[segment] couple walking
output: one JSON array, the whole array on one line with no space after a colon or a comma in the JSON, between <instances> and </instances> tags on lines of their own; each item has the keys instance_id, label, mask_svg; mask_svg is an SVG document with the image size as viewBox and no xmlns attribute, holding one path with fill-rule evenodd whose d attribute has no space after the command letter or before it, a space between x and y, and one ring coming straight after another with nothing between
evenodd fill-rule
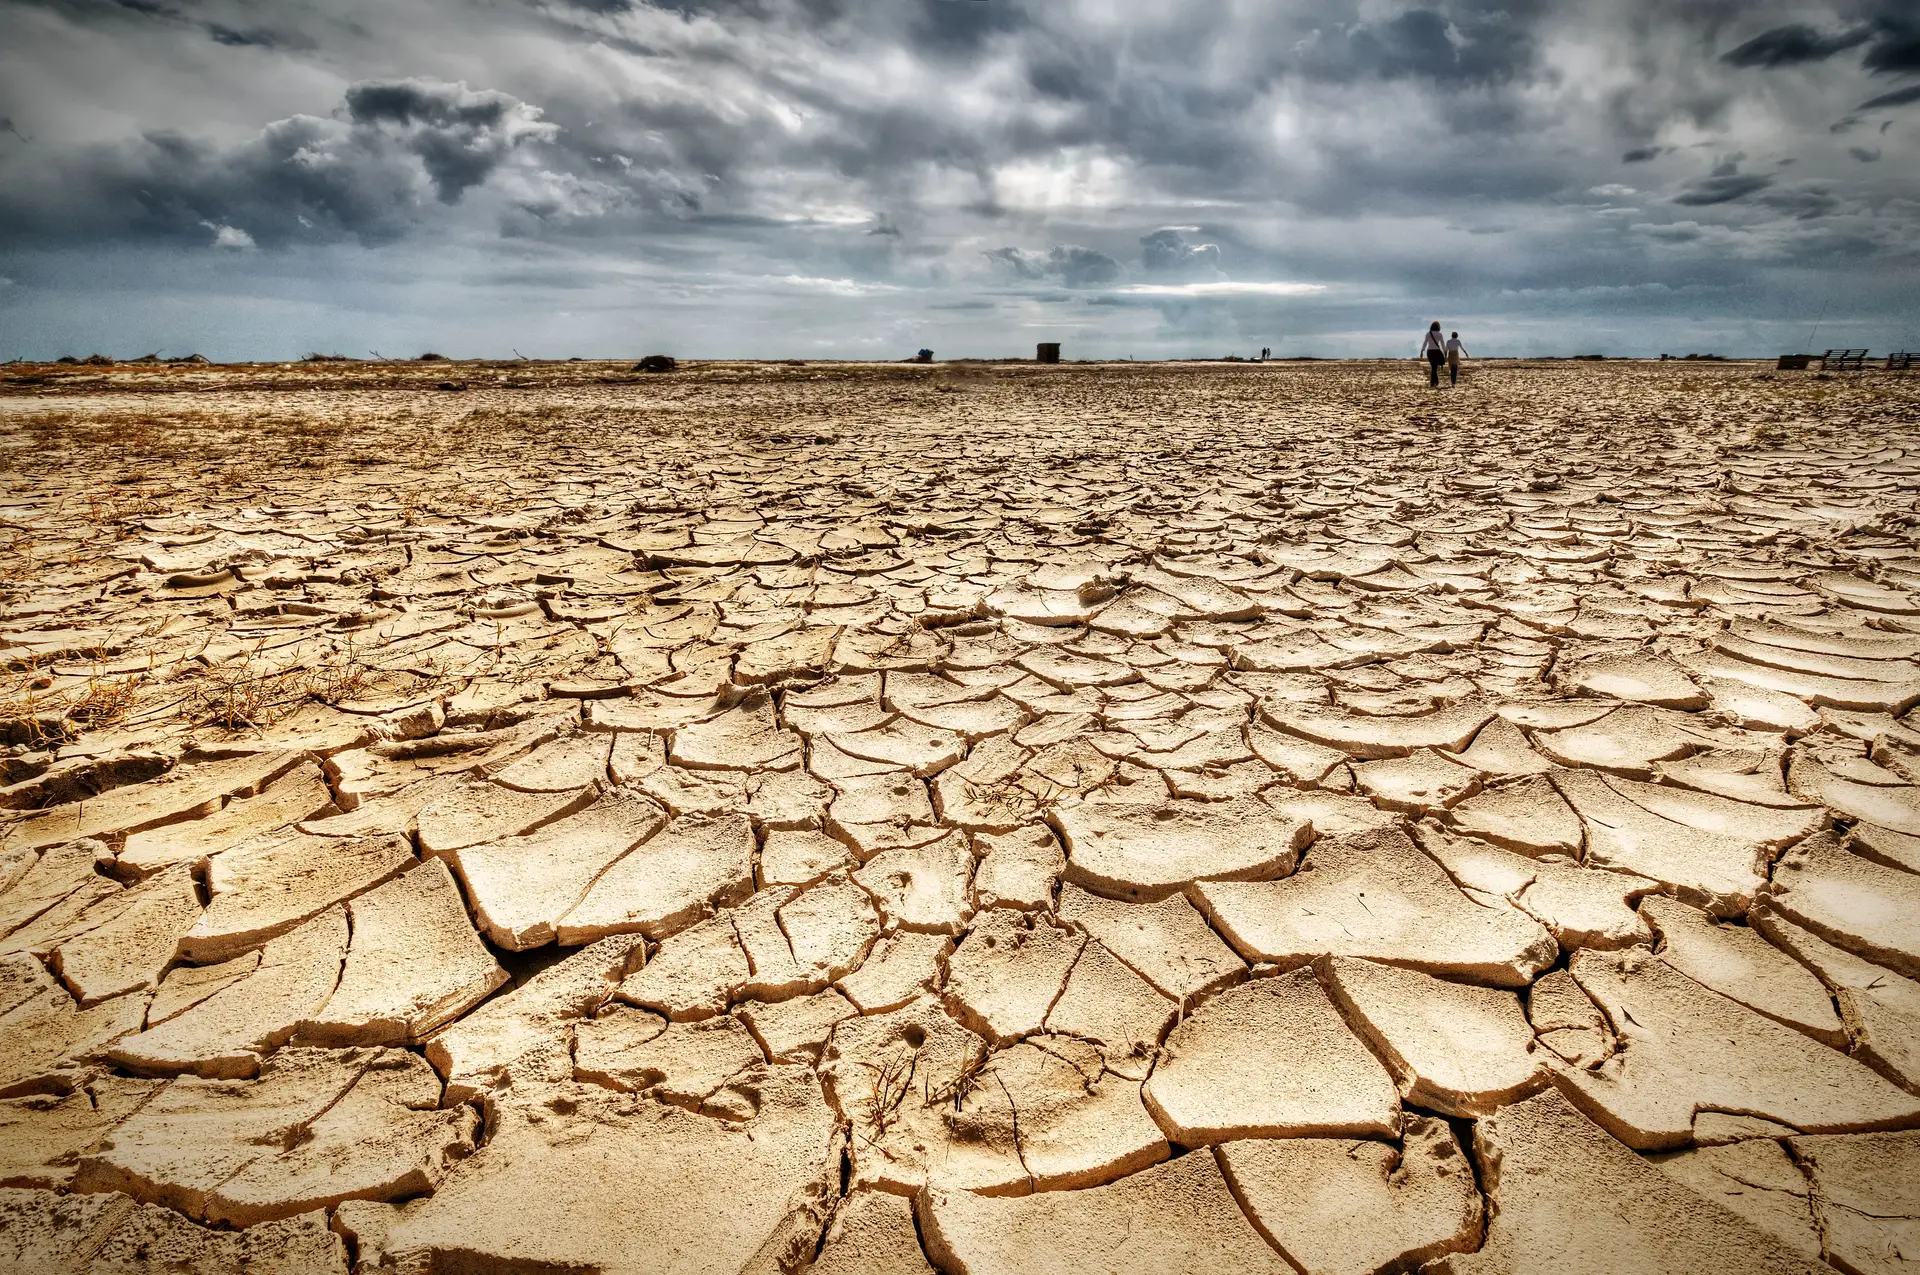
<instances>
[{"instance_id":1,"label":"couple walking","mask_svg":"<svg viewBox=\"0 0 1920 1275\"><path fill-rule=\"evenodd\" d=\"M1436 388L1439 384L1439 372L1443 364L1449 369L1449 385L1457 384L1460 360L1466 353L1457 331L1451 333L1450 337L1442 339L1440 322L1434 321L1424 336L1421 346L1421 354L1427 359L1429 366L1429 385Z\"/></svg>"}]
</instances>

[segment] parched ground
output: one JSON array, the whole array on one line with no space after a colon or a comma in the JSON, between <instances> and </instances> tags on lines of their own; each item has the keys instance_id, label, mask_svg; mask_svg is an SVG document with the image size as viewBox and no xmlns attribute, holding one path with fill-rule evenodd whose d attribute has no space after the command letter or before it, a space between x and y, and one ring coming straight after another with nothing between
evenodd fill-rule
<instances>
[{"instance_id":1,"label":"parched ground","mask_svg":"<svg viewBox=\"0 0 1920 1275\"><path fill-rule=\"evenodd\" d=\"M1021 365L694 364L663 376L582 363L0 368L0 1271L525 1273L1304 1272L1914 1272L1920 1255L1920 720L1920 378L1776 373L1758 364L1478 363L1458 390L1430 392L1414 363Z\"/></svg>"}]
</instances>

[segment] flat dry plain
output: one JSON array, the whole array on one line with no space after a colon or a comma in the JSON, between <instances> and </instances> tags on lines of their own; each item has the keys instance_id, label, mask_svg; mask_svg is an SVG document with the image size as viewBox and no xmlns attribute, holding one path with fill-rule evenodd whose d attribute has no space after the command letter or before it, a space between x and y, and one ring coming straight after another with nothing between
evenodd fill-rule
<instances>
[{"instance_id":1,"label":"flat dry plain","mask_svg":"<svg viewBox=\"0 0 1920 1275\"><path fill-rule=\"evenodd\" d=\"M1920 720L1920 378L1778 374L1757 364L1486 363L1443 392L1401 364L962 366L703 364L649 377L616 363L9 368L0 373L0 649L6 660L0 890L0 1269L25 1272L858 1273L1316 1272L1915 1272L1920 1261Z\"/></svg>"}]
</instances>

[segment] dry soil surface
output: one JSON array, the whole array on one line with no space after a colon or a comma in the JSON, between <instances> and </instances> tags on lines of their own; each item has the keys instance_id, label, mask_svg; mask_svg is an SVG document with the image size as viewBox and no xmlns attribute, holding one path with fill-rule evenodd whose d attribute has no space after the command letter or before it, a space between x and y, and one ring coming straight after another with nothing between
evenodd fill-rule
<instances>
[{"instance_id":1,"label":"dry soil surface","mask_svg":"<svg viewBox=\"0 0 1920 1275\"><path fill-rule=\"evenodd\" d=\"M582 362L0 368L0 659L0 1271L553 1273L1512 1272L1920 1272L1920 380L1778 373L1754 364L1480 363L1457 390L1430 391L1415 364L687 365L661 376Z\"/></svg>"}]
</instances>

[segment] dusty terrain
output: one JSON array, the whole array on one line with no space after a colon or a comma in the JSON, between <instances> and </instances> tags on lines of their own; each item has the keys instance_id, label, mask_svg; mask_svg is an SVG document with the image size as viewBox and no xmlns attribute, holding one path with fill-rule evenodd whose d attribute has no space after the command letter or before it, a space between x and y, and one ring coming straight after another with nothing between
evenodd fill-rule
<instances>
[{"instance_id":1,"label":"dusty terrain","mask_svg":"<svg viewBox=\"0 0 1920 1275\"><path fill-rule=\"evenodd\" d=\"M1920 378L1776 374L1755 364L1490 363L1438 394L1413 364L1019 366L696 365L653 377L610 363L0 368L0 651L6 658L0 800L0 1270L32 1272L1098 1272L1739 1272L1920 1270L1920 720Z\"/></svg>"}]
</instances>

